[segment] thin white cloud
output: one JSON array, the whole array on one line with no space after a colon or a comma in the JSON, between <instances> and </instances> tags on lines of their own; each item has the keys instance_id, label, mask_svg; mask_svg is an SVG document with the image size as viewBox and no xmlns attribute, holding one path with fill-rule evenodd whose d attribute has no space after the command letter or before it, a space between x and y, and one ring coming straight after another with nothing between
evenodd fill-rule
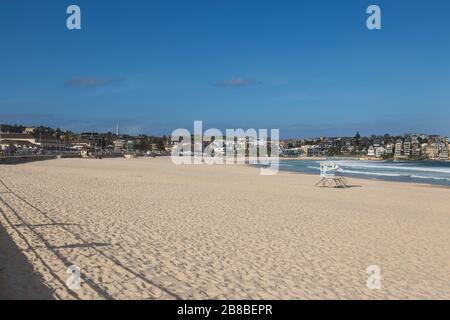
<instances>
[{"instance_id":1,"label":"thin white cloud","mask_svg":"<svg viewBox=\"0 0 450 320\"><path fill-rule=\"evenodd\" d=\"M214 86L221 87L234 88L247 86L260 84L259 83L261 82L255 80L255 79L243 77L237 77L235 78L217 81Z\"/></svg>"},{"instance_id":2,"label":"thin white cloud","mask_svg":"<svg viewBox=\"0 0 450 320\"><path fill-rule=\"evenodd\" d=\"M107 77L74 77L66 81L66 84L72 87L83 88L93 88L105 86L114 82L118 80L113 78Z\"/></svg>"}]
</instances>

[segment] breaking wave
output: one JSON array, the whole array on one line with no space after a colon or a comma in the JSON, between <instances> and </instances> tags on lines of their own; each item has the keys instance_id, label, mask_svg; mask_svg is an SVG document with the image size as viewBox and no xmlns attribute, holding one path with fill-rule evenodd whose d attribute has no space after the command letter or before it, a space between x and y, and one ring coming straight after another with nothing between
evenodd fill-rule
<instances>
[{"instance_id":1,"label":"breaking wave","mask_svg":"<svg viewBox=\"0 0 450 320\"><path fill-rule=\"evenodd\" d=\"M332 160L340 165L339 173L344 176L352 176L361 178L374 179L374 178L383 180L407 182L424 182L445 185L450 185L450 161L384 161L374 162L355 160ZM280 166L282 170L296 171L300 172L313 173L317 174L320 169L320 161L312 160L299 160L295 161L289 161L289 167Z\"/></svg>"}]
</instances>

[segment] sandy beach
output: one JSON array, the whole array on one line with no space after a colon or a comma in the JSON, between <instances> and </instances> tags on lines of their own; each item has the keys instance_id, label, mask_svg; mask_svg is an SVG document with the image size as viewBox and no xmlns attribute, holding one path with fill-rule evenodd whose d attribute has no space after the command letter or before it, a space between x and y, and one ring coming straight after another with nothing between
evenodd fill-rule
<instances>
[{"instance_id":1,"label":"sandy beach","mask_svg":"<svg viewBox=\"0 0 450 320\"><path fill-rule=\"evenodd\" d=\"M350 179L351 189L314 188L319 176L285 172L272 176L261 176L258 169L242 165L220 166L174 166L169 158L143 159L61 159L0 167L0 298L15 299L319 299L450 299L450 189L424 185ZM381 289L369 290L366 285L368 276L366 269L372 265L378 265L382 271ZM72 290L67 287L67 267L76 264L81 270L81 288Z\"/></svg>"}]
</instances>

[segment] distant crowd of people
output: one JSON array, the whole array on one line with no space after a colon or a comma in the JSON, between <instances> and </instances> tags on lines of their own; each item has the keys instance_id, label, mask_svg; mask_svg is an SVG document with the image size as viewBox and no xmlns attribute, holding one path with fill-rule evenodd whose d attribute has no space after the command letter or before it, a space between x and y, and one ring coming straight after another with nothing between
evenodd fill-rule
<instances>
[{"instance_id":1,"label":"distant crowd of people","mask_svg":"<svg viewBox=\"0 0 450 320\"><path fill-rule=\"evenodd\" d=\"M43 155L45 154L45 150L39 149L20 149L13 147L8 146L10 147L0 148L0 156L14 156L33 155Z\"/></svg>"}]
</instances>

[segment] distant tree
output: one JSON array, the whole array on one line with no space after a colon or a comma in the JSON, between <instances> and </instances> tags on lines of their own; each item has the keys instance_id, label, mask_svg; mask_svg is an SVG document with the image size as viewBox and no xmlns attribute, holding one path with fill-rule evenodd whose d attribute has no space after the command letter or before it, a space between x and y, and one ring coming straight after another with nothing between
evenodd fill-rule
<instances>
[{"instance_id":1,"label":"distant tree","mask_svg":"<svg viewBox=\"0 0 450 320\"><path fill-rule=\"evenodd\" d=\"M334 146L336 147L332 147L328 149L328 155L331 156L337 156L342 155L341 148Z\"/></svg>"},{"instance_id":2,"label":"distant tree","mask_svg":"<svg viewBox=\"0 0 450 320\"><path fill-rule=\"evenodd\" d=\"M13 125L3 124L1 125L1 129L0 131L3 132L17 133L21 133L27 128L24 126L15 124Z\"/></svg>"},{"instance_id":3,"label":"distant tree","mask_svg":"<svg viewBox=\"0 0 450 320\"><path fill-rule=\"evenodd\" d=\"M164 151L165 149L165 139L158 139L157 146L158 150L160 151Z\"/></svg>"}]
</instances>

